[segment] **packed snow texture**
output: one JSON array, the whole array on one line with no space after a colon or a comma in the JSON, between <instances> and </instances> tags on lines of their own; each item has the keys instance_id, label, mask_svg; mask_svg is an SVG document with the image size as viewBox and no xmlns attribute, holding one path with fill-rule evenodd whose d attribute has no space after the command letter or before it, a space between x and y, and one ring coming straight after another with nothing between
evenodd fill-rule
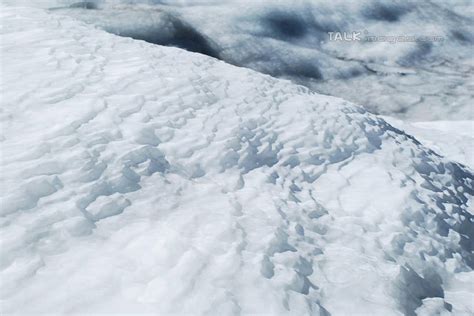
<instances>
[{"instance_id":1,"label":"packed snow texture","mask_svg":"<svg viewBox=\"0 0 474 316\"><path fill-rule=\"evenodd\" d=\"M232 64L249 68L274 76L288 78L324 94L339 96L362 105L372 112L414 121L439 120L474 120L472 108L474 85L472 77L474 67L473 54L474 35L472 31L474 20L472 0L441 1L345 0L250 1L240 0L227 1L217 0L196 1L132 0L95 0L80 2L73 0L51 0L47 6L58 13L68 14L113 33L144 40L157 44L176 46L216 57ZM328 32L359 32L362 39L368 36L416 36L418 41L399 41L395 43L391 40L370 41L331 41ZM441 41L423 40L421 36L439 36Z\"/></svg>"},{"instance_id":2,"label":"packed snow texture","mask_svg":"<svg viewBox=\"0 0 474 316\"><path fill-rule=\"evenodd\" d=\"M52 11L2 6L1 149L1 308L3 314L44 314L159 313L230 315L263 313L271 315L471 315L474 311L473 302L474 233L472 209L473 173L467 166L446 159L382 119L342 99L320 95L306 88L199 54L113 35Z\"/></svg>"}]
</instances>

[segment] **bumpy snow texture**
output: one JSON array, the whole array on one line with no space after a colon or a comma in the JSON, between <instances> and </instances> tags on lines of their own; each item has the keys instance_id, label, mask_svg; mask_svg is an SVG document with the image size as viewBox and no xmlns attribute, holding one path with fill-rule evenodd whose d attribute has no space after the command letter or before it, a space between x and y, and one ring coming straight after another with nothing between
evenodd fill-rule
<instances>
[{"instance_id":1,"label":"bumpy snow texture","mask_svg":"<svg viewBox=\"0 0 474 316\"><path fill-rule=\"evenodd\" d=\"M341 99L316 94L306 88L199 54L119 37L46 10L2 7L2 75L1 252L1 309L4 314L55 313L163 313L223 315L261 313L273 315L427 315L444 314L467 315L473 313L473 173L468 167L448 161L413 138L363 109Z\"/></svg>"}]
</instances>

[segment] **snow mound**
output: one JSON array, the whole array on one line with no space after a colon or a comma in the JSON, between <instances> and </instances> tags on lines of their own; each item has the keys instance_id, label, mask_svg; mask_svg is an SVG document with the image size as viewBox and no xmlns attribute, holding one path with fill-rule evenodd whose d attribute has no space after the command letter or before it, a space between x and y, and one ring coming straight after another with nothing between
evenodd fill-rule
<instances>
[{"instance_id":1,"label":"snow mound","mask_svg":"<svg viewBox=\"0 0 474 316\"><path fill-rule=\"evenodd\" d=\"M340 99L319 95L303 87L176 48L162 47L111 35L68 18L37 9L2 7L2 88L1 239L1 293L3 314L58 313L199 314L384 315L447 313L473 314L473 217L472 212L473 172L463 165L446 160L411 137L357 106Z\"/></svg>"}]
</instances>

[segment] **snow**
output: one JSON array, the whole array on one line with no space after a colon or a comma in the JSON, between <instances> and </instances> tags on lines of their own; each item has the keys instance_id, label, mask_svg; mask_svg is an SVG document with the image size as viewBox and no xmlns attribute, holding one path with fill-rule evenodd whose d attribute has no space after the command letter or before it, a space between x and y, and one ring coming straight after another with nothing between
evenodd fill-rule
<instances>
[{"instance_id":1,"label":"snow","mask_svg":"<svg viewBox=\"0 0 474 316\"><path fill-rule=\"evenodd\" d=\"M418 122L406 122L390 117L383 117L386 121L395 126L414 136L425 145L450 159L462 163L474 170L474 121L440 121Z\"/></svg>"},{"instance_id":2,"label":"snow","mask_svg":"<svg viewBox=\"0 0 474 316\"><path fill-rule=\"evenodd\" d=\"M1 308L3 314L165 314L376 315L473 314L474 273L472 200L474 175L471 168L445 158L386 121L343 99L317 94L304 87L177 48L164 47L109 34L67 16L40 9L2 6L2 79L1 223Z\"/></svg>"}]
</instances>

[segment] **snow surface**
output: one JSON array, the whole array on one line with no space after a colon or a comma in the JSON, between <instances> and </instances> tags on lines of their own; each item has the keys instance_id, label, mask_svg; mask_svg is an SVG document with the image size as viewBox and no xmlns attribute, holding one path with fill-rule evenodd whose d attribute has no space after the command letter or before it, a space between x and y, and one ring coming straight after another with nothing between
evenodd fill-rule
<instances>
[{"instance_id":1,"label":"snow surface","mask_svg":"<svg viewBox=\"0 0 474 316\"><path fill-rule=\"evenodd\" d=\"M199 54L115 36L65 16L39 9L2 6L1 151L1 276L1 308L3 314L164 314L375 315L474 314L473 298L474 266L473 244L474 232L472 201L474 176L470 168L446 159L378 117L342 99L320 95L302 87Z\"/></svg>"},{"instance_id":2,"label":"snow surface","mask_svg":"<svg viewBox=\"0 0 474 316\"><path fill-rule=\"evenodd\" d=\"M414 136L425 145L442 155L452 160L459 162L468 166L474 170L474 121L440 121L418 122L408 122L389 117L382 117L392 125Z\"/></svg>"},{"instance_id":3,"label":"snow surface","mask_svg":"<svg viewBox=\"0 0 474 316\"><path fill-rule=\"evenodd\" d=\"M278 0L272 1L220 0L93 0L82 2L82 6L92 9L81 9L81 3L76 0L41 0L38 5L46 6L59 13L70 15L113 33L144 40L163 45L177 46L216 57L232 64L249 68L274 76L288 78L321 93L336 96L361 104L372 112L414 121L441 120L474 120L472 105L474 86L472 75L474 71L472 24L474 20L472 0L440 1L346 0ZM385 41L376 42L360 41L347 42L329 41L329 32L360 32L361 36L440 36L442 41L393 42ZM16 2L20 0L3 0Z\"/></svg>"}]
</instances>

